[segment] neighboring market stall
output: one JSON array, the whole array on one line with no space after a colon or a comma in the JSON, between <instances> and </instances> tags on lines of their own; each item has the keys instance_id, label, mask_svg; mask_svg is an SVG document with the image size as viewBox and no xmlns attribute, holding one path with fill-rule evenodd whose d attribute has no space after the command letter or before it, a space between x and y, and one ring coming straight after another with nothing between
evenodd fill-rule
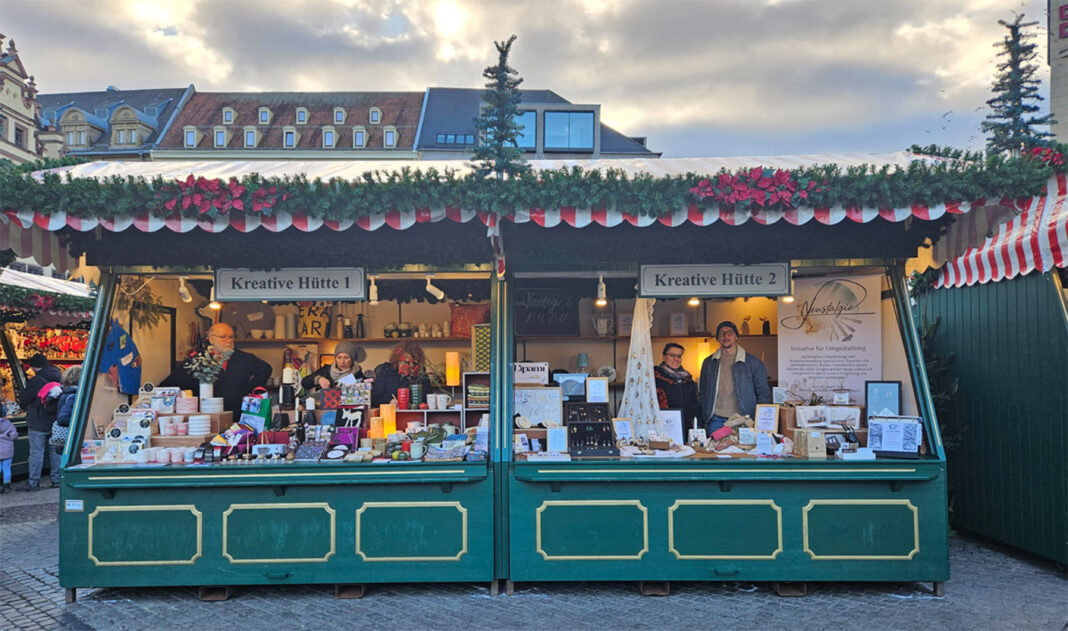
<instances>
[{"instance_id":1,"label":"neighboring market stall","mask_svg":"<svg viewBox=\"0 0 1068 631\"><path fill-rule=\"evenodd\" d=\"M11 419L19 433L12 468L13 475L18 478L26 474L29 449L24 413L17 405L17 399L27 383L26 362L36 353L44 353L52 364L62 369L82 362L88 338L88 330L95 299L86 285L4 267L0 272L0 353L4 361L0 365L0 403L3 413ZM47 471L48 458L44 464Z\"/></svg>"},{"instance_id":2,"label":"neighboring market stall","mask_svg":"<svg viewBox=\"0 0 1068 631\"><path fill-rule=\"evenodd\" d=\"M428 323L427 349L468 355L468 371L450 393L460 430L488 429L488 461L281 463L247 458L221 462L100 462L96 444L65 453L60 571L63 587L166 584L199 585L484 580L898 580L943 582L948 578L944 453L905 290L903 261L940 234L952 217L985 205L966 201L992 197L984 169L896 155L590 162L535 162L533 174L503 181L471 177L465 170L415 172L395 164L361 177L368 165L348 163L87 164L12 182L5 220L29 230L48 230L105 271L82 388L75 432L95 441L119 418L112 412L123 399L104 387L116 295L148 287L174 314L183 333L233 269L258 280L242 305L268 304L275 325L238 330L237 345L282 367L281 346L309 344L325 356L348 335L290 336L285 329L293 298L259 275L274 269L323 278L336 266L354 273L349 294L301 294L301 300L331 300L344 318L365 313L376 293L395 291L397 315L376 312L367 332L367 366L383 360L395 334ZM796 386L784 392L776 428L734 427L737 451L670 435L662 417L630 419L635 445L611 419L648 385L633 355L666 338L679 338L692 358L712 352L705 339L720 316L754 328L741 339ZM851 358L867 367L834 387L854 433L819 429L792 399L800 395L826 416L834 393L798 367L825 360L819 354L782 357L784 320L812 321L814 312L797 312L827 282L864 288L834 296L875 317L862 328L877 356ZM866 374L875 382L899 382L900 404L879 407L884 421L911 425L911 441L882 444L878 461L819 459L831 442L860 458L864 452ZM405 301L434 288L488 312L488 341L447 334L434 343L432 323L445 311L405 311ZM697 275L726 274L747 289L675 288L658 293L642 279L649 266L689 265ZM514 362L545 364L575 377L566 388L516 383ZM1041 165L1020 165L1010 197L1033 195L1033 180L1046 178ZM561 449L556 423L591 436L582 454L574 438ZM185 352L182 343L147 336L137 346ZM654 296L660 301L647 321L634 305ZM139 383L171 367L145 361ZM770 452L756 457L741 441L750 434ZM191 307L180 305L184 282L196 289ZM696 296L700 318L675 303ZM601 277L609 307L596 307ZM533 413L558 403L558 418ZM778 279L753 280L771 265ZM804 439L808 457L792 455Z\"/></svg>"}]
</instances>

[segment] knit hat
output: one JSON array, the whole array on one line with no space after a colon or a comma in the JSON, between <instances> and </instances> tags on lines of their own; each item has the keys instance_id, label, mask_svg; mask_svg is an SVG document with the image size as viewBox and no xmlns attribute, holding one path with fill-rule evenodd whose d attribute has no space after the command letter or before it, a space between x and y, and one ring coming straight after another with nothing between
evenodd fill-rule
<instances>
[{"instance_id":1,"label":"knit hat","mask_svg":"<svg viewBox=\"0 0 1068 631\"><path fill-rule=\"evenodd\" d=\"M733 330L735 336L739 336L739 332L737 326L733 322L728 320L729 321L723 321L718 324L715 331L717 337L721 329L725 327Z\"/></svg>"},{"instance_id":2,"label":"knit hat","mask_svg":"<svg viewBox=\"0 0 1068 631\"><path fill-rule=\"evenodd\" d=\"M46 356L40 353L37 353L31 357L29 361L29 366L37 370L46 367L49 363Z\"/></svg>"},{"instance_id":3,"label":"knit hat","mask_svg":"<svg viewBox=\"0 0 1068 631\"><path fill-rule=\"evenodd\" d=\"M360 363L366 359L366 351L352 342L342 341L337 344L334 351L335 355L343 353L347 354L352 358L354 363Z\"/></svg>"}]
</instances>

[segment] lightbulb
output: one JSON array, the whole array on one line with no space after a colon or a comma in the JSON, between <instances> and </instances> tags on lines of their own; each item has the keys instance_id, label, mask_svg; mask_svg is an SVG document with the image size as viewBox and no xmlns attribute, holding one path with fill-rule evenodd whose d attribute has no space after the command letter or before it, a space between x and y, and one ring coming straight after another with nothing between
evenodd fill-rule
<instances>
[{"instance_id":1,"label":"lightbulb","mask_svg":"<svg viewBox=\"0 0 1068 631\"><path fill-rule=\"evenodd\" d=\"M432 276L427 274L426 279L426 291L432 295L436 299L440 301L444 299L445 295L444 291L437 287L432 284Z\"/></svg>"},{"instance_id":2,"label":"lightbulb","mask_svg":"<svg viewBox=\"0 0 1068 631\"><path fill-rule=\"evenodd\" d=\"M692 297L688 300L687 304L691 307L698 307L700 304L700 299L696 297Z\"/></svg>"},{"instance_id":3,"label":"lightbulb","mask_svg":"<svg viewBox=\"0 0 1068 631\"><path fill-rule=\"evenodd\" d=\"M210 301L208 307L212 310L216 311L221 310L222 306L215 298L215 289L213 285L210 292Z\"/></svg>"},{"instance_id":4,"label":"lightbulb","mask_svg":"<svg viewBox=\"0 0 1068 631\"><path fill-rule=\"evenodd\" d=\"M192 298L191 294L186 286L186 277L179 277L179 283L178 294L182 302L187 303L192 302Z\"/></svg>"},{"instance_id":5,"label":"lightbulb","mask_svg":"<svg viewBox=\"0 0 1068 631\"><path fill-rule=\"evenodd\" d=\"M370 284L368 294L369 301L371 305L377 305L379 300L378 289L374 277L370 277Z\"/></svg>"},{"instance_id":6,"label":"lightbulb","mask_svg":"<svg viewBox=\"0 0 1068 631\"><path fill-rule=\"evenodd\" d=\"M594 304L598 307L605 307L608 303L606 296L606 287L604 282L603 275L599 275L599 279L597 289L597 296Z\"/></svg>"},{"instance_id":7,"label":"lightbulb","mask_svg":"<svg viewBox=\"0 0 1068 631\"><path fill-rule=\"evenodd\" d=\"M782 301L785 303L793 303L795 299L794 300L794 296L790 295L787 295L782 297Z\"/></svg>"}]
</instances>

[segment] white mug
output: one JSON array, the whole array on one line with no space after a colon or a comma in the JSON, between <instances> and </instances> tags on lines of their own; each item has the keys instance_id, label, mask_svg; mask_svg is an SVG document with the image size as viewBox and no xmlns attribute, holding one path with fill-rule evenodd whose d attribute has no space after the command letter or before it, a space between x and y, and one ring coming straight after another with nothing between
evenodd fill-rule
<instances>
[{"instance_id":1,"label":"white mug","mask_svg":"<svg viewBox=\"0 0 1068 631\"><path fill-rule=\"evenodd\" d=\"M422 442L412 442L410 446L410 459L415 460L422 459L426 452L427 448L426 444Z\"/></svg>"}]
</instances>

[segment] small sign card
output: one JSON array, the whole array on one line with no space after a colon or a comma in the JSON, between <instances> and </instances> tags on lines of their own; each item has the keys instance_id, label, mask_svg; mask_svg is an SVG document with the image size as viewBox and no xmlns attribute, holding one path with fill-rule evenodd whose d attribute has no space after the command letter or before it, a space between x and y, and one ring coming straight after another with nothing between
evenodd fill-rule
<instances>
[{"instance_id":1,"label":"small sign card","mask_svg":"<svg viewBox=\"0 0 1068 631\"><path fill-rule=\"evenodd\" d=\"M616 441L629 441L633 439L633 426L630 418L612 418L613 427L616 435Z\"/></svg>"},{"instance_id":2,"label":"small sign card","mask_svg":"<svg viewBox=\"0 0 1068 631\"><path fill-rule=\"evenodd\" d=\"M555 453L568 453L567 440L567 427L551 427L547 429L547 451Z\"/></svg>"},{"instance_id":3,"label":"small sign card","mask_svg":"<svg viewBox=\"0 0 1068 631\"><path fill-rule=\"evenodd\" d=\"M753 452L759 455L770 455L773 453L775 446L775 442L770 432L765 432L761 431L756 433L755 440L756 446Z\"/></svg>"},{"instance_id":4,"label":"small sign card","mask_svg":"<svg viewBox=\"0 0 1068 631\"><path fill-rule=\"evenodd\" d=\"M756 430L766 432L778 433L778 425L779 405L772 405L763 404L757 405L756 414Z\"/></svg>"},{"instance_id":5,"label":"small sign card","mask_svg":"<svg viewBox=\"0 0 1068 631\"><path fill-rule=\"evenodd\" d=\"M514 362L514 384L534 384L547 385L549 382L549 362Z\"/></svg>"}]
</instances>

